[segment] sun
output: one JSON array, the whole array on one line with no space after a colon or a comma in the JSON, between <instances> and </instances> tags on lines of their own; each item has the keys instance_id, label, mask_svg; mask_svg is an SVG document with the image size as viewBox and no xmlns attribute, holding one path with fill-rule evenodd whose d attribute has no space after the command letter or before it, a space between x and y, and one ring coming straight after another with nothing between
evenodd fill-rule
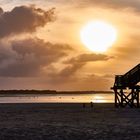
<instances>
[{"instance_id":1,"label":"sun","mask_svg":"<svg viewBox=\"0 0 140 140\"><path fill-rule=\"evenodd\" d=\"M116 41L117 37L117 31L115 27L114 27L110 24L103 21L92 21L88 23L81 29L80 33L80 37L83 44L90 50L97 53L101 53L107 51L113 44Z\"/></svg>"}]
</instances>

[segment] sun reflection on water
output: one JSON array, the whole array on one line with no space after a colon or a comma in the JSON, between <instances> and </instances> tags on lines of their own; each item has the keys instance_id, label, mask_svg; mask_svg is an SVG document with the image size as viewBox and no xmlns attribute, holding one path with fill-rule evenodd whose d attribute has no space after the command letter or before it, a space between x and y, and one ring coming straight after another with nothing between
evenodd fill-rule
<instances>
[{"instance_id":1,"label":"sun reflection on water","mask_svg":"<svg viewBox=\"0 0 140 140\"><path fill-rule=\"evenodd\" d=\"M106 96L100 95L94 95L93 100L92 98L91 102L96 103L105 103L109 102L109 98L104 97Z\"/></svg>"}]
</instances>

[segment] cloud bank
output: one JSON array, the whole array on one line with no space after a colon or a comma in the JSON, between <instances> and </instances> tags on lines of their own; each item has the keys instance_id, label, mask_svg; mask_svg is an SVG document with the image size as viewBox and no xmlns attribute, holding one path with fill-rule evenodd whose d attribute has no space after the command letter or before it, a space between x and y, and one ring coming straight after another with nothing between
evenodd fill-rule
<instances>
[{"instance_id":1,"label":"cloud bank","mask_svg":"<svg viewBox=\"0 0 140 140\"><path fill-rule=\"evenodd\" d=\"M0 76L11 77L27 77L36 76L40 74L43 67L45 66L45 67L50 65L53 63L57 62L62 58L65 56L67 56L67 52L71 50L71 49L68 45L62 44L53 44L37 38L31 39L17 40L10 42L6 47L6 44L0 44L0 64L1 62L0 71Z\"/></svg>"},{"instance_id":2,"label":"cloud bank","mask_svg":"<svg viewBox=\"0 0 140 140\"><path fill-rule=\"evenodd\" d=\"M29 33L35 32L36 31L38 27L44 27L48 22L52 22L53 21L55 16L54 15L54 8L50 9L51 10L46 11L40 8L37 8L33 6L18 6L20 7L16 7L12 10L8 12L4 12L1 7L0 10L0 38L6 37L12 34Z\"/></svg>"}]
</instances>

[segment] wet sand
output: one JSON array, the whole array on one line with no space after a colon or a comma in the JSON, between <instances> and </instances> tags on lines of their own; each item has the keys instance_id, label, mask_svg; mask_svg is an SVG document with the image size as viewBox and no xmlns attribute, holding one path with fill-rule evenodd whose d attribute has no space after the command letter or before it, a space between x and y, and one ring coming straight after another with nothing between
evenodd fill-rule
<instances>
[{"instance_id":1,"label":"wet sand","mask_svg":"<svg viewBox=\"0 0 140 140\"><path fill-rule=\"evenodd\" d=\"M78 103L79 104L63 104L58 104L0 104L0 140L133 140L140 140L140 109L132 108L114 108L113 104L94 104L92 109L89 103L84 109L82 104Z\"/></svg>"}]
</instances>

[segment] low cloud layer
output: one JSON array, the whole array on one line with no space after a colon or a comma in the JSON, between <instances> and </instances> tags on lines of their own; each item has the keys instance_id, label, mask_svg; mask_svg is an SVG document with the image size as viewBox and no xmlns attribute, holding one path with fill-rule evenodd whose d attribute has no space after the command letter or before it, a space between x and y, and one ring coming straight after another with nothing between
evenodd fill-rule
<instances>
[{"instance_id":1,"label":"low cloud layer","mask_svg":"<svg viewBox=\"0 0 140 140\"><path fill-rule=\"evenodd\" d=\"M35 32L38 27L42 27L46 25L49 21L50 22L54 20L54 8L50 9L51 10L46 11L40 8L37 8L33 6L18 6L20 7L16 7L12 10L8 12L4 12L1 7L0 10L0 38L6 37L12 34L17 34L15 35L22 33L30 33Z\"/></svg>"},{"instance_id":2,"label":"low cloud layer","mask_svg":"<svg viewBox=\"0 0 140 140\"><path fill-rule=\"evenodd\" d=\"M79 55L76 57L74 57L66 61L65 63L83 63L90 62L101 61L105 61L111 58L111 57L106 56L108 55L101 54L97 54L91 53L89 54L83 54Z\"/></svg>"},{"instance_id":3,"label":"low cloud layer","mask_svg":"<svg viewBox=\"0 0 140 140\"><path fill-rule=\"evenodd\" d=\"M66 53L72 49L67 45L63 44L54 44L35 38L37 39L29 39L13 41L8 44L10 45L1 44L0 51L0 64L1 62L0 71L0 76L13 77L27 77L40 75L41 70L42 68L50 65L53 63L57 62L65 56L67 56L68 53Z\"/></svg>"},{"instance_id":4,"label":"low cloud layer","mask_svg":"<svg viewBox=\"0 0 140 140\"><path fill-rule=\"evenodd\" d=\"M88 63L91 62L94 66L94 62L101 61L108 61L108 60L113 58L106 55L101 54L97 54L91 53L93 54L81 54L75 57L73 57L65 61L64 60L65 67L60 71L58 73L56 72L49 73L48 78L51 80L48 82L58 83L58 85L60 81L65 81L65 82L73 80L73 77L75 80L76 75L75 75L77 72L82 73L80 72L83 67Z\"/></svg>"},{"instance_id":5,"label":"low cloud layer","mask_svg":"<svg viewBox=\"0 0 140 140\"><path fill-rule=\"evenodd\" d=\"M72 74L79 70L85 65L89 62L93 63L99 61L106 61L112 58L112 57L107 56L107 55L102 54L98 54L90 53L92 54L88 53L90 54L81 54L75 57L71 58L63 63L68 64L68 66L62 70L60 74L65 76L69 76L74 75Z\"/></svg>"},{"instance_id":6,"label":"low cloud layer","mask_svg":"<svg viewBox=\"0 0 140 140\"><path fill-rule=\"evenodd\" d=\"M0 48L0 64L1 62L0 71L0 76L5 77L26 77L39 76L43 74L42 71L43 73L43 68L45 68L46 74L43 75L49 76L49 78L56 79L62 79L66 77L67 79L72 76L84 66L89 62L104 61L111 59L111 58L106 55L100 54L82 54L78 55L75 57L67 58L68 56L70 57L72 53L71 53L73 49L69 45L63 44L53 44L49 42L44 42L46 41L36 38L29 38L31 39L17 40L11 41L8 43L2 43L1 41ZM53 70L52 65L56 64L54 63L58 63L58 67ZM63 66L63 68L59 67L59 66L62 62ZM59 62L63 60L61 63Z\"/></svg>"}]
</instances>

